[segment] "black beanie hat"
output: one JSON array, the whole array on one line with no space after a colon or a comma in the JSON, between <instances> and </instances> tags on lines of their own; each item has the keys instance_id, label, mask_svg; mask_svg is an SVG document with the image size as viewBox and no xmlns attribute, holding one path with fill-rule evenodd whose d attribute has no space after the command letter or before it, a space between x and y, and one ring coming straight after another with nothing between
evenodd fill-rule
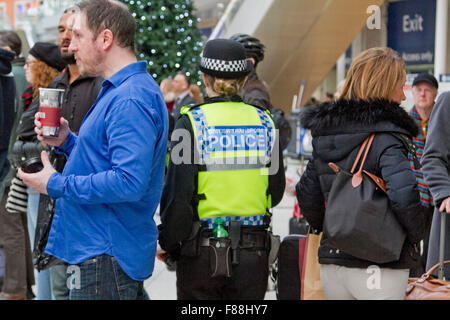
<instances>
[{"instance_id":1,"label":"black beanie hat","mask_svg":"<svg viewBox=\"0 0 450 320\"><path fill-rule=\"evenodd\" d=\"M437 89L438 89L439 85L437 80L433 75L426 73L420 73L420 74L416 76L416 77L413 81L412 86L414 86L421 82L426 82L428 83Z\"/></svg>"},{"instance_id":2,"label":"black beanie hat","mask_svg":"<svg viewBox=\"0 0 450 320\"><path fill-rule=\"evenodd\" d=\"M59 47L56 44L43 42L38 42L29 50L29 54L33 55L37 59L58 70L58 71L62 71L66 67L66 63L62 60Z\"/></svg>"},{"instance_id":3,"label":"black beanie hat","mask_svg":"<svg viewBox=\"0 0 450 320\"><path fill-rule=\"evenodd\" d=\"M253 65L251 61L246 59L245 49L240 43L234 40L226 39L214 39L207 42L204 48L199 68L204 73L215 77L228 79L239 78L246 76L251 72Z\"/></svg>"}]
</instances>

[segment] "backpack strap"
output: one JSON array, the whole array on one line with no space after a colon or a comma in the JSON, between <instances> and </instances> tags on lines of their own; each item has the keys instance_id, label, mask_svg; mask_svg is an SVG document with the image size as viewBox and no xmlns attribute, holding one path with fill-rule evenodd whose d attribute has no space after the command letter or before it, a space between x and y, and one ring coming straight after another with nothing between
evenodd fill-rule
<instances>
[{"instance_id":1,"label":"backpack strap","mask_svg":"<svg viewBox=\"0 0 450 320\"><path fill-rule=\"evenodd\" d=\"M416 147L411 138L405 134L400 133L392 132L392 135L400 140L408 151L408 153L412 155L413 160L415 169L421 169L421 165L416 153Z\"/></svg>"}]
</instances>

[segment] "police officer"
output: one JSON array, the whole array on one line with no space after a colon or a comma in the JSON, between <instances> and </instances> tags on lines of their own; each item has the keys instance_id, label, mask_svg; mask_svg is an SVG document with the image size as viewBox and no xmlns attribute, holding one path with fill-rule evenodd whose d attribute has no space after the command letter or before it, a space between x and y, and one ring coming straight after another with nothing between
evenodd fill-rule
<instances>
[{"instance_id":1,"label":"police officer","mask_svg":"<svg viewBox=\"0 0 450 320\"><path fill-rule=\"evenodd\" d=\"M268 257L270 246L270 234L267 230L270 220L270 209L281 201L285 185L284 167L277 162L282 160L278 141L277 130L269 112L262 108L244 103L238 94L252 68L252 63L246 58L243 46L234 40L217 39L206 42L200 65L207 95L203 104L183 108L172 138L169 168L161 202L160 247L157 257L161 260L173 259L177 261L177 299L264 299L268 281ZM220 216L229 237L219 239L213 236L213 229L218 227Z\"/></svg>"}]
</instances>

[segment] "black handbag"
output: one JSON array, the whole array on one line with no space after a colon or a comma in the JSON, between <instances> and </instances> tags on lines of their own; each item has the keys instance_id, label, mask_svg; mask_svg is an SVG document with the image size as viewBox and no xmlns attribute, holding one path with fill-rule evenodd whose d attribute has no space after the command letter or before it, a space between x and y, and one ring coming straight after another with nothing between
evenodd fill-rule
<instances>
[{"instance_id":1,"label":"black handbag","mask_svg":"<svg viewBox=\"0 0 450 320\"><path fill-rule=\"evenodd\" d=\"M33 254L32 252L33 264L39 272L40 271L44 270L56 265L64 264L65 262L49 254L45 253L45 248L47 244L48 239L55 211L55 201L48 197L41 195L42 198L39 204L39 208L34 247Z\"/></svg>"},{"instance_id":2,"label":"black handbag","mask_svg":"<svg viewBox=\"0 0 450 320\"><path fill-rule=\"evenodd\" d=\"M289 220L289 234L294 234L307 235L309 227L309 225L305 217L301 216L303 217L291 217Z\"/></svg>"},{"instance_id":3,"label":"black handbag","mask_svg":"<svg viewBox=\"0 0 450 320\"><path fill-rule=\"evenodd\" d=\"M398 260L407 234L391 210L384 180L362 169L374 138L374 133L364 141L359 150L356 159L350 172L346 172L333 163L328 164L337 174L329 194L326 207L323 233L331 245L357 258L380 264ZM364 154L358 172L354 172L363 152Z\"/></svg>"},{"instance_id":4,"label":"black handbag","mask_svg":"<svg viewBox=\"0 0 450 320\"><path fill-rule=\"evenodd\" d=\"M296 201L294 208L294 210L293 217L290 218L289 223L289 234L294 234L307 235L309 230L309 225L306 219L301 213L300 209L297 202Z\"/></svg>"}]
</instances>

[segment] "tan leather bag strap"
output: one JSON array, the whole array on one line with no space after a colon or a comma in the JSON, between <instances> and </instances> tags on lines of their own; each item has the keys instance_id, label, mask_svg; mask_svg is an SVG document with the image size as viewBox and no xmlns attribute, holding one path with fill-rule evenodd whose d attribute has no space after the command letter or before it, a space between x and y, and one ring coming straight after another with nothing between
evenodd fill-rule
<instances>
[{"instance_id":1,"label":"tan leather bag strap","mask_svg":"<svg viewBox=\"0 0 450 320\"><path fill-rule=\"evenodd\" d=\"M367 138L368 140L364 155L364 156L361 162L358 172L362 173L364 164L365 162L369 151L375 136L374 132L372 135Z\"/></svg>"},{"instance_id":2,"label":"tan leather bag strap","mask_svg":"<svg viewBox=\"0 0 450 320\"><path fill-rule=\"evenodd\" d=\"M351 169L350 173L353 174L357 165L364 150L368 142L370 137L367 137L363 142L358 152L355 160Z\"/></svg>"},{"instance_id":3,"label":"tan leather bag strap","mask_svg":"<svg viewBox=\"0 0 450 320\"><path fill-rule=\"evenodd\" d=\"M363 169L363 167L374 138L376 133L372 133L369 137L364 140L358 152L350 172L353 175L352 180L352 186L355 188L359 186L362 182L362 176L363 172L375 182L382 191L387 192L386 184L384 180L369 172ZM335 164L330 162L328 164L331 169L336 173L340 172L340 168ZM359 168L358 172L354 173L356 167L363 153L364 151L364 155Z\"/></svg>"},{"instance_id":4,"label":"tan leather bag strap","mask_svg":"<svg viewBox=\"0 0 450 320\"><path fill-rule=\"evenodd\" d=\"M363 178L362 173L363 175L363 167L374 138L376 133L372 133L363 143L360 149L360 151L365 147L365 150L364 155L359 168L357 172L353 175L352 180L352 186L355 188L359 186L362 182ZM383 189L384 192L386 192L386 188L383 179L379 178L372 174L368 175L379 187ZM359 156L356 160L358 160L361 155L359 154L360 152L358 152ZM353 166L355 167L356 161L355 162ZM352 168L353 171L355 169L353 168Z\"/></svg>"},{"instance_id":5,"label":"tan leather bag strap","mask_svg":"<svg viewBox=\"0 0 450 320\"><path fill-rule=\"evenodd\" d=\"M365 170L362 171L369 176L378 186L381 190L382 189L386 194L387 190L386 184L384 180L369 172Z\"/></svg>"}]
</instances>

